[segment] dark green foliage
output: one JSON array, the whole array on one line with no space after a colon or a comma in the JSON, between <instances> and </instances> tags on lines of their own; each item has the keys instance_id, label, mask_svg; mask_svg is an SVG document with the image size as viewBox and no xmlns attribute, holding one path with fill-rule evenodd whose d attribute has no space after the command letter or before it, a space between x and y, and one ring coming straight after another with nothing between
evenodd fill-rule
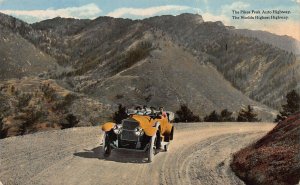
<instances>
[{"instance_id":1,"label":"dark green foliage","mask_svg":"<svg viewBox=\"0 0 300 185\"><path fill-rule=\"evenodd\" d=\"M124 98L124 95L120 94L118 94L114 97L117 99L121 99Z\"/></svg>"},{"instance_id":2,"label":"dark green foliage","mask_svg":"<svg viewBox=\"0 0 300 185\"><path fill-rule=\"evenodd\" d=\"M193 112L189 109L187 105L181 105L179 110L176 111L177 118L175 118L175 122L199 122L200 120L199 116L193 114Z\"/></svg>"},{"instance_id":3,"label":"dark green foliage","mask_svg":"<svg viewBox=\"0 0 300 185\"><path fill-rule=\"evenodd\" d=\"M134 48L128 51L125 56L123 61L125 69L126 68L131 67L133 65L137 62L143 59L148 56L152 46L151 47L151 43L143 42L139 44Z\"/></svg>"},{"instance_id":4,"label":"dark green foliage","mask_svg":"<svg viewBox=\"0 0 300 185\"><path fill-rule=\"evenodd\" d=\"M50 87L50 84L42 84L40 87L41 91L43 92L45 97L48 101L52 101L56 98L55 91L54 89Z\"/></svg>"},{"instance_id":5,"label":"dark green foliage","mask_svg":"<svg viewBox=\"0 0 300 185\"><path fill-rule=\"evenodd\" d=\"M282 106L282 111L280 111L280 114L276 116L275 122L283 121L285 118L296 113L300 111L300 97L298 93L294 90L291 90L286 96L287 103L283 105Z\"/></svg>"},{"instance_id":6,"label":"dark green foliage","mask_svg":"<svg viewBox=\"0 0 300 185\"><path fill-rule=\"evenodd\" d=\"M220 115L221 117L221 121L224 122L232 122L236 120L234 119L236 118L232 117L233 112L231 112L226 109L222 110Z\"/></svg>"},{"instance_id":7,"label":"dark green foliage","mask_svg":"<svg viewBox=\"0 0 300 185\"><path fill-rule=\"evenodd\" d=\"M131 49L124 54L118 57L118 65L115 70L116 73L123 70L128 68L134 65L135 64L148 56L149 56L150 52L153 48L152 49L152 44L149 42L145 41L138 44L137 45L137 46Z\"/></svg>"},{"instance_id":8,"label":"dark green foliage","mask_svg":"<svg viewBox=\"0 0 300 185\"><path fill-rule=\"evenodd\" d=\"M238 115L237 120L239 122L254 122L261 121L261 120L257 118L257 114L253 112L255 111L254 110L249 104L246 109L241 109Z\"/></svg>"},{"instance_id":9,"label":"dark green foliage","mask_svg":"<svg viewBox=\"0 0 300 185\"><path fill-rule=\"evenodd\" d=\"M32 94L28 93L21 93L17 96L18 102L17 107L20 109L27 106L29 102L32 98Z\"/></svg>"},{"instance_id":10,"label":"dark green foliage","mask_svg":"<svg viewBox=\"0 0 300 185\"><path fill-rule=\"evenodd\" d=\"M67 101L63 99L62 99L55 101L52 106L52 110L54 111L58 111L62 113L65 113L65 108L67 105Z\"/></svg>"},{"instance_id":11,"label":"dark green foliage","mask_svg":"<svg viewBox=\"0 0 300 185\"><path fill-rule=\"evenodd\" d=\"M1 116L0 118L0 139L2 139L6 137L7 137L7 133L6 132L8 131L4 130L3 129L3 120L2 122L3 118Z\"/></svg>"},{"instance_id":12,"label":"dark green foliage","mask_svg":"<svg viewBox=\"0 0 300 185\"><path fill-rule=\"evenodd\" d=\"M146 102L150 102L152 98L152 94L149 94L149 95L145 97Z\"/></svg>"},{"instance_id":13,"label":"dark green foliage","mask_svg":"<svg viewBox=\"0 0 300 185\"><path fill-rule=\"evenodd\" d=\"M25 114L19 117L15 117L18 118L20 120L22 120L23 124L21 125L20 132L21 130L20 135L22 135L30 133L34 131L32 128L32 127L36 121L37 122L45 116L44 114L45 114L44 112L36 110L33 108L26 108L23 113Z\"/></svg>"},{"instance_id":14,"label":"dark green foliage","mask_svg":"<svg viewBox=\"0 0 300 185\"><path fill-rule=\"evenodd\" d=\"M72 114L68 114L66 117L66 121L68 122L63 122L61 123L62 129L69 128L71 128L75 126L79 121L76 116L75 116Z\"/></svg>"},{"instance_id":15,"label":"dark green foliage","mask_svg":"<svg viewBox=\"0 0 300 185\"><path fill-rule=\"evenodd\" d=\"M123 104L119 104L118 109L119 110L115 112L113 116L113 120L116 122L114 123L121 124L122 120L128 118L128 115L126 111L126 107L124 106L121 105Z\"/></svg>"},{"instance_id":16,"label":"dark green foliage","mask_svg":"<svg viewBox=\"0 0 300 185\"><path fill-rule=\"evenodd\" d=\"M224 109L224 111L223 109L219 115L215 110L213 111L208 115L204 117L204 121L207 122L231 122L235 121L235 118L231 116L233 115L231 114L234 114L226 109Z\"/></svg>"},{"instance_id":17,"label":"dark green foliage","mask_svg":"<svg viewBox=\"0 0 300 185\"><path fill-rule=\"evenodd\" d=\"M213 111L208 115L204 117L204 121L207 122L220 122L221 121L221 117L215 110Z\"/></svg>"}]
</instances>

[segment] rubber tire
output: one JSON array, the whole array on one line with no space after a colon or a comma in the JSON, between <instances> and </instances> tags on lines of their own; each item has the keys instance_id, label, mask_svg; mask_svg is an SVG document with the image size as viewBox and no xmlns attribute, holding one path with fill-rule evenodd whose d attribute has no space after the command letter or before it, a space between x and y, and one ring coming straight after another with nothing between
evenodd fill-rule
<instances>
[{"instance_id":1,"label":"rubber tire","mask_svg":"<svg viewBox=\"0 0 300 185\"><path fill-rule=\"evenodd\" d=\"M161 144L162 140L160 136L160 132L157 132L156 136L155 145L156 147L156 149L158 152L161 147L163 145Z\"/></svg>"},{"instance_id":2,"label":"rubber tire","mask_svg":"<svg viewBox=\"0 0 300 185\"><path fill-rule=\"evenodd\" d=\"M147 153L148 161L150 163L153 161L154 157L154 144L155 136L152 136L150 140L150 146Z\"/></svg>"},{"instance_id":3,"label":"rubber tire","mask_svg":"<svg viewBox=\"0 0 300 185\"><path fill-rule=\"evenodd\" d=\"M168 150L168 144L164 145L164 151L167 152Z\"/></svg>"},{"instance_id":4,"label":"rubber tire","mask_svg":"<svg viewBox=\"0 0 300 185\"><path fill-rule=\"evenodd\" d=\"M111 148L108 135L109 134L105 133L104 137L103 141L104 139L103 144L103 156L105 157L109 157L111 153Z\"/></svg>"}]
</instances>

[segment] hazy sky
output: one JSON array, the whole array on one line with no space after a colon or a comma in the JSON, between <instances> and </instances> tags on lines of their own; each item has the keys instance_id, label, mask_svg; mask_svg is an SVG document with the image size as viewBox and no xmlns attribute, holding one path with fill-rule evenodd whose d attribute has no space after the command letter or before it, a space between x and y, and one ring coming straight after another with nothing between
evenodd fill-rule
<instances>
[{"instance_id":1,"label":"hazy sky","mask_svg":"<svg viewBox=\"0 0 300 185\"><path fill-rule=\"evenodd\" d=\"M0 0L0 12L12 15L25 21L31 23L59 16L62 17L85 18L93 19L99 16L121 17L125 18L140 19L157 15L164 15L166 14L177 15L181 13L197 13L202 15L205 21L222 21L226 25L234 26L237 28L244 28L256 30L266 30L281 35L289 35L299 40L300 40L300 0L243 0L239 1L229 0L147 0L63 0ZM261 10L276 10L291 11L290 15L282 14L278 16L288 16L288 20L232 20L232 9L237 10ZM251 14L248 16L263 16L260 14Z\"/></svg>"}]
</instances>

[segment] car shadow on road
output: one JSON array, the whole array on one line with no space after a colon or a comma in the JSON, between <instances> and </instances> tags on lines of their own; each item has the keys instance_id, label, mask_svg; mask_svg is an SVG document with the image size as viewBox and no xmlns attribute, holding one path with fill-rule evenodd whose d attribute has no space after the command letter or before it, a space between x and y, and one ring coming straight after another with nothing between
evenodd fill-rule
<instances>
[{"instance_id":1,"label":"car shadow on road","mask_svg":"<svg viewBox=\"0 0 300 185\"><path fill-rule=\"evenodd\" d=\"M146 153L142 152L123 151L119 150L112 150L111 155L108 157L104 157L103 154L103 150L101 146L99 146L90 150L84 149L85 150L81 152L77 152L73 154L74 156L86 158L98 158L99 160L112 161L124 163L148 163L146 156Z\"/></svg>"}]
</instances>

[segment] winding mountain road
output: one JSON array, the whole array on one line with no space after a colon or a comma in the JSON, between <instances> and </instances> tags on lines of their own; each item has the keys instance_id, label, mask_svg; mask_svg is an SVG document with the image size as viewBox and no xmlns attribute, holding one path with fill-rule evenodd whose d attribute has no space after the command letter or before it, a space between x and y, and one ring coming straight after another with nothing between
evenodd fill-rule
<instances>
[{"instance_id":1,"label":"winding mountain road","mask_svg":"<svg viewBox=\"0 0 300 185\"><path fill-rule=\"evenodd\" d=\"M160 184L180 185L189 184L243 184L243 182L236 177L230 169L229 164L233 153L237 151L241 148L253 142L265 134L275 126L273 123L181 123L175 125L175 137L169 148L168 152L162 151L156 154L153 162L148 164L144 154L125 151L112 151L112 155L106 159L102 157L101 152L100 139L103 133L99 127L75 128L57 131L52 131L44 132L18 137L7 138L0 141L0 180L4 185L11 184L37 184L41 185L45 184L49 185L80 184L94 185L103 184L132 184L147 184L151 185Z\"/></svg>"}]
</instances>

